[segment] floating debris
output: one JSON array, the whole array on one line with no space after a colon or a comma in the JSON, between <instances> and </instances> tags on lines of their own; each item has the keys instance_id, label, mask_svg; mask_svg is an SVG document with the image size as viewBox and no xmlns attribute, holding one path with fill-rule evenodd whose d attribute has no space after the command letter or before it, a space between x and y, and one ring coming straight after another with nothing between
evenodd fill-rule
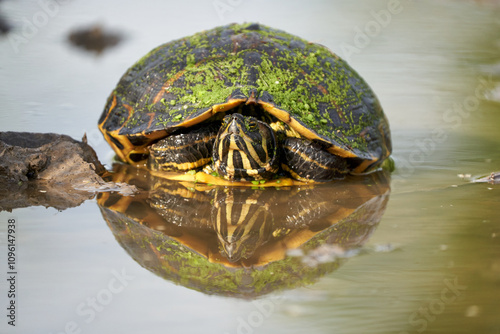
<instances>
[{"instance_id":1,"label":"floating debris","mask_svg":"<svg viewBox=\"0 0 500 334\"><path fill-rule=\"evenodd\" d=\"M465 314L466 317L477 317L480 313L480 307L476 305L471 305L466 309Z\"/></svg>"},{"instance_id":2,"label":"floating debris","mask_svg":"<svg viewBox=\"0 0 500 334\"><path fill-rule=\"evenodd\" d=\"M0 12L0 34L7 34L11 29L11 27L3 17Z\"/></svg>"},{"instance_id":3,"label":"floating debris","mask_svg":"<svg viewBox=\"0 0 500 334\"><path fill-rule=\"evenodd\" d=\"M138 190L136 186L125 183L117 182L119 183L111 182L104 182L97 185L93 183L83 184L75 187L76 190L80 190L90 192L117 192L124 196L130 196L135 194Z\"/></svg>"},{"instance_id":4,"label":"floating debris","mask_svg":"<svg viewBox=\"0 0 500 334\"><path fill-rule=\"evenodd\" d=\"M456 175L458 176L456 177L458 177L464 180L469 181L470 181L470 180L472 176L470 173L465 174L461 173Z\"/></svg>"},{"instance_id":5,"label":"floating debris","mask_svg":"<svg viewBox=\"0 0 500 334\"><path fill-rule=\"evenodd\" d=\"M6 34L10 31L12 27L11 26L4 17L4 15L2 15L2 11L0 7L0 34ZM0 0L0 4L2 1Z\"/></svg>"},{"instance_id":6,"label":"floating debris","mask_svg":"<svg viewBox=\"0 0 500 334\"><path fill-rule=\"evenodd\" d=\"M375 245L372 247L372 251L376 253L386 253L391 252L400 248L397 246L389 243L387 244L379 244Z\"/></svg>"},{"instance_id":7,"label":"floating debris","mask_svg":"<svg viewBox=\"0 0 500 334\"><path fill-rule=\"evenodd\" d=\"M491 101L496 102L500 102L500 85L498 84L485 93L485 98Z\"/></svg>"},{"instance_id":8,"label":"floating debris","mask_svg":"<svg viewBox=\"0 0 500 334\"><path fill-rule=\"evenodd\" d=\"M348 249L346 249L337 244L324 244L314 249L307 252L299 248L287 250L287 256L302 258L302 263L310 267L316 267L319 265L326 263L332 263L342 258L349 258L360 254L377 253L387 253L399 249L399 247L389 243L387 244L379 244L369 247L363 247Z\"/></svg>"},{"instance_id":9,"label":"floating debris","mask_svg":"<svg viewBox=\"0 0 500 334\"><path fill-rule=\"evenodd\" d=\"M336 261L341 258L348 258L356 255L360 252L360 248L350 249L345 249L335 244L324 244L310 251L302 257L302 263L310 267L316 267L319 265L326 263L332 263Z\"/></svg>"},{"instance_id":10,"label":"floating debris","mask_svg":"<svg viewBox=\"0 0 500 334\"><path fill-rule=\"evenodd\" d=\"M121 42L123 38L121 34L114 32L109 32L105 31L102 26L98 25L94 25L86 28L77 29L70 33L68 38L71 44L84 49L91 52L95 52L98 54L102 53L105 49L115 46Z\"/></svg>"},{"instance_id":11,"label":"floating debris","mask_svg":"<svg viewBox=\"0 0 500 334\"><path fill-rule=\"evenodd\" d=\"M474 179L472 182L477 183L482 183L499 184L500 182L500 172L492 172L490 175Z\"/></svg>"}]
</instances>

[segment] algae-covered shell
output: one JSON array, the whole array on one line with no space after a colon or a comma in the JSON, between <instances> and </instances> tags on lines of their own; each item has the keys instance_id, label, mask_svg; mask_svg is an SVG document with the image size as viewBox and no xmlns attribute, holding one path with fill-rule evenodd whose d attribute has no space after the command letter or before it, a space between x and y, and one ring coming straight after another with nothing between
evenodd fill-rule
<instances>
[{"instance_id":1,"label":"algae-covered shell","mask_svg":"<svg viewBox=\"0 0 500 334\"><path fill-rule=\"evenodd\" d=\"M190 127L244 103L258 104L265 111L287 124L304 137L322 143L331 153L350 159L350 167L355 172L362 172L377 166L390 154L391 148L389 125L378 100L368 85L347 63L323 46L309 42L285 32L259 24L233 24L206 31L161 45L143 57L125 73L110 96L99 122L99 127L107 140L122 160L132 162L144 159L147 152L147 146L181 127Z\"/></svg>"}]
</instances>

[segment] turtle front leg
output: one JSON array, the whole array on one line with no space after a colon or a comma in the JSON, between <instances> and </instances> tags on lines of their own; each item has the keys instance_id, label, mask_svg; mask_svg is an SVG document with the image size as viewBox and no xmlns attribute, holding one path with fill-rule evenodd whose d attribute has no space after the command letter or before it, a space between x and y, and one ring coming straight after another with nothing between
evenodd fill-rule
<instances>
[{"instance_id":1,"label":"turtle front leg","mask_svg":"<svg viewBox=\"0 0 500 334\"><path fill-rule=\"evenodd\" d=\"M282 168L286 171L290 173L293 178L302 181L308 181L325 182L337 179L343 179L348 172L347 163L345 159L332 154L327 151L319 144L306 139L296 138L284 138L282 145L283 154L282 163Z\"/></svg>"},{"instance_id":2,"label":"turtle front leg","mask_svg":"<svg viewBox=\"0 0 500 334\"><path fill-rule=\"evenodd\" d=\"M161 171L186 171L202 167L211 162L212 156L212 150L219 126L219 124L206 125L195 128L186 129L184 132L175 133L157 142L149 147L149 156L147 165L150 170Z\"/></svg>"}]
</instances>

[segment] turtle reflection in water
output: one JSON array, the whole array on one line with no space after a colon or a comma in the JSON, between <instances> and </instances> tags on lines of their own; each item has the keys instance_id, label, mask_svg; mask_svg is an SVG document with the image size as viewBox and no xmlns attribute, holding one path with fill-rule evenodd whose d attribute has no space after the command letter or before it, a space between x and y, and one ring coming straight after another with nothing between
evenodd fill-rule
<instances>
[{"instance_id":1,"label":"turtle reflection in water","mask_svg":"<svg viewBox=\"0 0 500 334\"><path fill-rule=\"evenodd\" d=\"M289 249L299 249L306 254L314 254L317 249L331 244L345 251L362 246L378 224L384 211L389 195L388 175L383 171L346 180L314 187L291 187L259 189L231 187L220 187L156 178L146 171L126 165L115 165L114 181L135 184L141 191L134 196L129 197L114 193L101 193L98 197L98 203L104 217L117 240L138 263L158 275L174 282L205 293L241 297L255 297L276 290L309 284L321 276L336 269L343 262L340 258L312 266L304 262L302 257L286 256Z\"/></svg>"}]
</instances>

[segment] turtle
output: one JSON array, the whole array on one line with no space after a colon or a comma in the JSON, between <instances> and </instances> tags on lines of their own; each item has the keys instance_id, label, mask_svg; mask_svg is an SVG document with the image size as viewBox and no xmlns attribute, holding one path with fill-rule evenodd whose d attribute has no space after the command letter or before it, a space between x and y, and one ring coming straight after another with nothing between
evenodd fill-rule
<instances>
[{"instance_id":1,"label":"turtle","mask_svg":"<svg viewBox=\"0 0 500 334\"><path fill-rule=\"evenodd\" d=\"M257 23L245 23L222 26L163 44L152 50L126 71L109 97L98 124L100 130L121 161L132 164L145 166L154 171L185 171L209 167L226 180L267 180L287 174L296 180L323 182L344 178L347 174L367 173L377 169L391 153L391 142L389 124L377 97L362 77L342 59L324 46L310 42L286 32Z\"/></svg>"}]
</instances>

